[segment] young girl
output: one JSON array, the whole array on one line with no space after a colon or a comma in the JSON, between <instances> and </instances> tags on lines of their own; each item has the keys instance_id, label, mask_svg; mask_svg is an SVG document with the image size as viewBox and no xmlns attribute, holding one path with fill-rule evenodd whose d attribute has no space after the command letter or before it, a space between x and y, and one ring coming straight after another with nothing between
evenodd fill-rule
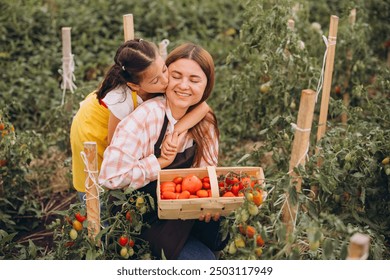
<instances>
[{"instance_id":1,"label":"young girl","mask_svg":"<svg viewBox=\"0 0 390 280\"><path fill-rule=\"evenodd\" d=\"M158 49L153 43L140 39L134 39L124 43L118 48L114 60L115 64L108 71L99 89L89 94L81 104L79 109L72 121L70 137L72 154L73 185L82 198L85 191L85 166L80 153L84 150L83 143L89 141L97 142L98 162L98 170L100 170L104 151L109 144L118 123L126 116L133 112L139 104L155 96L164 93L168 83L168 71L164 61L158 53ZM204 102L174 126L174 130L179 134L195 125L210 111L208 105ZM165 143L164 149L169 152L169 143Z\"/></svg>"}]
</instances>

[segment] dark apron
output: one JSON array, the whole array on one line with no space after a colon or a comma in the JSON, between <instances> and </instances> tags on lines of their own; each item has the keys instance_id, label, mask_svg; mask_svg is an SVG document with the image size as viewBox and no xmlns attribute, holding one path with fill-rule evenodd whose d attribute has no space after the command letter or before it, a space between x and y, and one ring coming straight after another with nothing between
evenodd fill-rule
<instances>
[{"instance_id":1,"label":"dark apron","mask_svg":"<svg viewBox=\"0 0 390 280\"><path fill-rule=\"evenodd\" d=\"M166 259L176 259L182 249L190 234L195 221L196 220L160 220L157 215L157 211L145 214L143 218L151 227L142 229L141 237L149 242L150 247L154 256L158 258L162 258L162 250ZM174 161L167 167L164 169L172 169L189 168L192 166L196 150L196 144L182 152L177 154ZM165 135L168 123L167 117L165 115L164 123L157 142L154 146L154 153L157 158L161 156L161 151L160 147ZM157 196L156 192L157 186L157 181L153 181L140 189L139 190L149 193L153 197L155 202L154 209L157 209Z\"/></svg>"},{"instance_id":2,"label":"dark apron","mask_svg":"<svg viewBox=\"0 0 390 280\"><path fill-rule=\"evenodd\" d=\"M221 250L227 245L228 238L221 242L220 222L211 221L207 223L196 220L162 220L158 219L157 210L151 213L144 213L143 219L150 227L145 226L141 232L141 238L149 242L150 248L154 257L161 259L164 255L166 259L176 259L183 248L190 235L192 235L207 246L213 251L217 251ZM196 151L196 143L194 145L183 152L177 154L175 159L172 164L164 169L172 169L191 168L193 163ZM165 115L164 123L157 142L154 146L154 153L157 158L161 156L161 151L160 147L165 135L168 123L167 117ZM153 181L140 189L139 190L150 194L154 199L154 209L157 209L157 196L156 192L157 186L157 181ZM146 200L148 204L150 201Z\"/></svg>"}]
</instances>

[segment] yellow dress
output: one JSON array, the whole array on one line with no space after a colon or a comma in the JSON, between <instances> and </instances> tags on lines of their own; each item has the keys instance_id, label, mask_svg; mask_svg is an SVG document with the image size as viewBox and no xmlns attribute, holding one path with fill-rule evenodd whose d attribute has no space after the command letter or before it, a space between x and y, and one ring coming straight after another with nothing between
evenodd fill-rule
<instances>
[{"instance_id":1,"label":"yellow dress","mask_svg":"<svg viewBox=\"0 0 390 280\"><path fill-rule=\"evenodd\" d=\"M85 166L80 154L84 149L84 144L82 143L89 141L97 143L98 165L99 171L101 166L104 152L107 146L109 110L105 106L100 105L95 92L91 92L82 103L72 122L70 134L70 138L72 153L72 163L73 185L76 190L80 192L85 192L85 182L86 178L84 170Z\"/></svg>"},{"instance_id":2,"label":"yellow dress","mask_svg":"<svg viewBox=\"0 0 390 280\"><path fill-rule=\"evenodd\" d=\"M73 184L74 188L79 192L85 192L85 182L86 178L85 169L85 165L80 154L84 149L84 142L97 142L98 170L100 172L104 152L107 147L108 127L108 123L110 111L107 107L100 104L94 91L88 95L82 103L72 122L70 134L70 138L72 154L72 162ZM131 99L134 110L140 102L137 99L137 93L134 91L131 92Z\"/></svg>"}]
</instances>

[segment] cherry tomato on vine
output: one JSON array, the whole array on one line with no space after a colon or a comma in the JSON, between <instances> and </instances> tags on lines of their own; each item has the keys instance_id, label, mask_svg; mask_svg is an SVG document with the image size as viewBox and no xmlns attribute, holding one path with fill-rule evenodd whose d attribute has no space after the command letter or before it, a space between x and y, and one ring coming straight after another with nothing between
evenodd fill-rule
<instances>
[{"instance_id":1,"label":"cherry tomato on vine","mask_svg":"<svg viewBox=\"0 0 390 280\"><path fill-rule=\"evenodd\" d=\"M128 239L126 236L121 236L118 241L119 245L123 247L126 246L129 240Z\"/></svg>"},{"instance_id":2,"label":"cherry tomato on vine","mask_svg":"<svg viewBox=\"0 0 390 280\"><path fill-rule=\"evenodd\" d=\"M75 213L75 218L81 223L85 221L87 217L83 215L82 216L80 212L76 212L78 213Z\"/></svg>"}]
</instances>

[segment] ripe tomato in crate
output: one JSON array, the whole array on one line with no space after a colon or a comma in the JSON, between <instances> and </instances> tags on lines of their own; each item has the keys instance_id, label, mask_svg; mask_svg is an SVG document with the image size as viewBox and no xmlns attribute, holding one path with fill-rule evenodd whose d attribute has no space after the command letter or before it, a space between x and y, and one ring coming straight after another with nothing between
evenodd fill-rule
<instances>
[{"instance_id":1,"label":"ripe tomato in crate","mask_svg":"<svg viewBox=\"0 0 390 280\"><path fill-rule=\"evenodd\" d=\"M264 176L261 168L251 167L226 167L222 168L210 166L202 168L177 169L161 170L158 175L157 192L158 215L160 219L197 219L203 214L209 213L212 214L218 213L223 216L230 214L233 210L237 208L244 202L244 195L238 195L225 196L221 195L217 177L231 172L243 174L243 172L252 178L258 178L254 181L264 182Z\"/></svg>"}]
</instances>

